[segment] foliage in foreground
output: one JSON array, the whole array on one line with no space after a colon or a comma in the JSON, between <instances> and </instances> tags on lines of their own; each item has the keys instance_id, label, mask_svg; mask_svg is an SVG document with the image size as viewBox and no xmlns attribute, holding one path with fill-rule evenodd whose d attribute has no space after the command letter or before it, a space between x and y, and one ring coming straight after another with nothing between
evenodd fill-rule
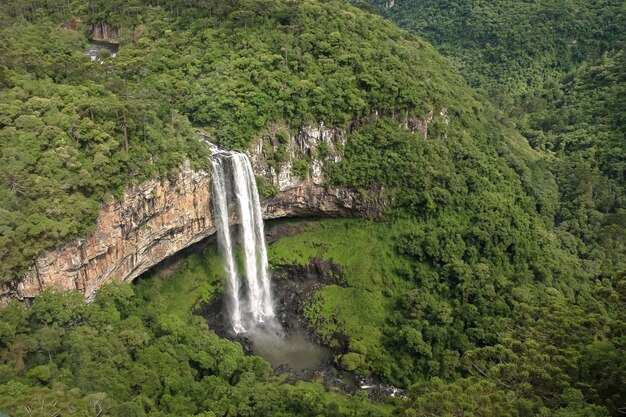
<instances>
[{"instance_id":1,"label":"foliage in foreground","mask_svg":"<svg viewBox=\"0 0 626 417\"><path fill-rule=\"evenodd\" d=\"M614 282L564 282L568 277L555 277L550 283L533 280L521 280L519 272L498 268L495 256L467 266L450 243L436 238L429 240L429 253L417 259L405 250L403 235L420 230L425 225L401 220L387 224L347 220L326 220L308 225L301 234L278 241L270 247L271 262L277 266L288 263L306 264L310 258L331 259L343 269L345 285L326 286L314 295L305 310L307 320L324 342L337 348L337 364L364 374L372 373L401 386L408 386L408 398L403 404L406 415L461 415L468 413L490 416L598 416L619 415L626 389L625 371L626 325L622 310L626 304L626 281L624 276Z\"/></svg>"},{"instance_id":2,"label":"foliage in foreground","mask_svg":"<svg viewBox=\"0 0 626 417\"><path fill-rule=\"evenodd\" d=\"M221 265L214 249L190 256L183 267L170 276L144 277L137 286L112 284L102 288L93 304L87 304L78 293L62 294L47 292L38 297L30 309L17 302L0 311L0 410L15 417L60 415L65 416L114 416L125 417L144 416L175 417L186 416L209 417L234 416L389 416L389 406L371 404L362 394L350 397L326 391L317 383L286 384L281 378L270 376L271 366L261 358L244 355L240 344L216 337L202 318L191 313L199 300L208 300L219 287Z\"/></svg>"},{"instance_id":3,"label":"foliage in foreground","mask_svg":"<svg viewBox=\"0 0 626 417\"><path fill-rule=\"evenodd\" d=\"M103 287L94 304L87 304L77 293L59 294L46 292L29 308L16 302L0 312L0 409L14 416L49 416L52 411L66 416L330 416L439 415L478 414L486 416L609 416L607 410L619 407L624 394L624 323L614 318L617 311L604 308L608 300L623 308L626 297L625 284L618 292L600 286L583 306L575 304L554 287L519 287L511 314L497 320L480 319L470 333L482 330L492 334L489 346L450 345L444 348L440 342L453 336L456 321L473 308L469 302L451 310L456 302L453 287L447 297L430 284L416 290L413 281L397 272L413 262L397 252L392 243L404 227L361 221L330 220L309 225L301 235L281 240L271 248L273 262L305 262L312 256L331 258L344 268L346 287L327 286L321 292L309 311L312 320L323 319L318 329L323 336L328 329L348 336L349 348L344 356L356 356L364 366L356 370L363 373L399 366L417 370L415 365L426 361L425 350L431 349L433 361L443 356L456 356L457 377L452 380L433 368L430 377L414 376L407 390L408 397L386 405L370 403L362 393L352 396L327 391L317 383L288 384L281 378L269 376L271 369L263 359L244 355L239 344L217 338L200 317L190 314L200 301L209 301L220 288L222 271L215 247L189 257L173 274L144 277L135 286L114 284ZM412 320L427 313L420 326L398 327L397 314ZM405 304L425 295L429 300L426 306ZM357 237L367 237L373 246L366 243L352 245ZM399 343L396 336L408 338Z\"/></svg>"}]
</instances>

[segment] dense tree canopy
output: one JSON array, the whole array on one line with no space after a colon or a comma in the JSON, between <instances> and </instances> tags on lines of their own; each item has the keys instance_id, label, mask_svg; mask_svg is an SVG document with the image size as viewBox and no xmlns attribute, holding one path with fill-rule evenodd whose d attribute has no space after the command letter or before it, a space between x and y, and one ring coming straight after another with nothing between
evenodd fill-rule
<instances>
[{"instance_id":1,"label":"dense tree canopy","mask_svg":"<svg viewBox=\"0 0 626 417\"><path fill-rule=\"evenodd\" d=\"M375 405L361 393L351 396L330 392L316 383L289 384L259 358L244 355L240 346L217 337L192 310L220 292L220 266L214 252L190 257L184 267L170 277L149 277L134 286L105 286L92 305L75 294L43 293L30 308L16 302L0 311L0 410L16 415L191 416L364 416L368 415L603 416L623 414L626 382L625 300L626 295L624 99L623 4L612 1L475 1L439 2L402 0L384 13L431 42L453 59L466 79L431 46L369 12L373 7L336 0L191 1L187 0L71 0L64 2L9 0L0 6L0 280L7 281L24 272L38 253L90 231L100 203L118 197L128 184L174 172L185 158L198 167L207 167L207 152L194 134L195 125L226 147L244 149L260 135L276 135L278 142L304 124L322 122L349 131L339 163L326 165L327 184L359 190L366 200L377 189L384 208L380 221L323 221L306 226L301 234L277 242L270 250L272 265L304 264L314 257L331 259L342 267L346 282L321 288L304 307L304 318L318 338L335 350L336 365L363 375L372 374L406 389L408 397ZM93 22L117 26L120 46L118 55L93 62L84 54ZM428 120L427 136L409 131L408 122ZM294 164L294 176L307 177L308 160ZM467 83L486 91L493 103L483 100Z\"/></svg>"},{"instance_id":2,"label":"dense tree canopy","mask_svg":"<svg viewBox=\"0 0 626 417\"><path fill-rule=\"evenodd\" d=\"M392 8L380 8L381 13L405 28L429 41L445 54L455 58L464 74L473 86L482 88L501 104L510 103L541 86L548 80L553 80L583 62L599 58L603 53L614 49L618 43L624 41L624 28L626 24L626 12L620 0L559 0L537 1L505 0L492 1L454 0L437 1L433 0L397 0ZM367 0L371 4L383 7L389 2L377 0Z\"/></svg>"},{"instance_id":3,"label":"dense tree canopy","mask_svg":"<svg viewBox=\"0 0 626 417\"><path fill-rule=\"evenodd\" d=\"M280 1L228 3L135 2L131 8L126 2L73 1L70 7L42 2L6 2L0 23L0 88L0 140L2 162L0 169L0 253L5 260L0 267L0 280L7 281L23 274L36 255L60 243L85 234L93 223L99 203L119 195L127 184L170 173L187 157L198 166L206 165L206 153L192 131L190 122L203 128L225 147L245 148L256 137L275 124L294 130L307 123L320 122L343 127L376 111L422 117L433 109L443 106L460 80L448 63L427 44L409 36L383 20L340 2ZM92 62L85 54L89 32L80 19L119 25L120 49L116 57Z\"/></svg>"},{"instance_id":4,"label":"dense tree canopy","mask_svg":"<svg viewBox=\"0 0 626 417\"><path fill-rule=\"evenodd\" d=\"M87 304L78 293L58 294L47 292L38 297L30 309L17 301L0 311L0 344L3 354L0 360L0 410L15 417L60 415L65 416L173 416L217 417L222 416L380 416L392 415L390 406L373 404L360 396L348 397L326 392L318 383L288 385L280 377L271 377L271 366L259 357L245 356L240 344L216 337L201 317L190 314L199 299L208 299L219 286L220 261L214 251L189 258L184 268L171 277L155 277L134 287L115 284L102 288L95 303Z\"/></svg>"},{"instance_id":5,"label":"dense tree canopy","mask_svg":"<svg viewBox=\"0 0 626 417\"><path fill-rule=\"evenodd\" d=\"M574 235L579 241L575 244L588 269L608 276L624 269L625 235L616 231L624 229L624 145L626 141L624 88L626 84L624 50L626 43L626 12L622 1L550 1L534 2L511 0L489 2L481 1L448 1L442 2L402 0L389 9L381 8L388 3L372 0L380 9L373 8L402 26L432 42L437 48L455 61L470 84L483 90L498 107L506 112L532 146L552 156L548 167L557 180L560 197L560 206L554 220L557 227Z\"/></svg>"}]
</instances>

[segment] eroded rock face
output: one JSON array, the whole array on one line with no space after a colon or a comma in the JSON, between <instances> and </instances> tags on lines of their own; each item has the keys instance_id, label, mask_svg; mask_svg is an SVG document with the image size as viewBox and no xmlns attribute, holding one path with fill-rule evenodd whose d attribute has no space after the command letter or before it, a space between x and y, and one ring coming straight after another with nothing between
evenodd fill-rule
<instances>
[{"instance_id":1,"label":"eroded rock face","mask_svg":"<svg viewBox=\"0 0 626 417\"><path fill-rule=\"evenodd\" d=\"M354 191L346 189L334 189L324 185L324 179L323 168L325 163L336 163L342 159L336 147L344 145L346 135L344 131L337 129L329 129L322 124L317 126L305 126L295 135L289 137L285 146L286 150L284 160L277 166L268 162L268 153L276 152L280 145L260 139L250 152L250 156L254 172L268 183L275 185L280 192L274 197L263 199L262 206L266 218L278 218L282 217L320 215L333 216L347 216L353 214L360 204L355 200ZM308 175L297 176L293 171L295 161L305 161L308 166ZM324 151L324 158L320 157L320 149L323 145Z\"/></svg>"},{"instance_id":2,"label":"eroded rock face","mask_svg":"<svg viewBox=\"0 0 626 417\"><path fill-rule=\"evenodd\" d=\"M88 300L92 300L100 286L113 280L130 281L171 255L215 233L211 195L211 173L193 170L185 163L178 175L165 179L152 180L137 186L129 187L120 201L102 206L94 231L86 238L77 240L40 256L24 277L12 283L0 286L0 303L5 303L13 297L24 299L32 298L47 288L62 290L79 290ZM305 128L287 140L288 157L278 170L269 166L263 157L262 147L256 146L249 152L256 175L281 190L274 197L261 199L265 219L300 216L372 216L381 210L375 198L363 199L356 190L324 186L323 164L340 160L336 147L346 137L340 132L319 126ZM291 164L296 159L306 157L309 161L309 174L301 178L291 174ZM316 157L320 143L325 143L324 162Z\"/></svg>"},{"instance_id":3,"label":"eroded rock face","mask_svg":"<svg viewBox=\"0 0 626 417\"><path fill-rule=\"evenodd\" d=\"M21 299L33 297L48 287L60 290L79 290L90 300L101 285L114 279L131 280L165 258L215 232L210 207L210 176L204 172L194 172L186 163L177 176L168 179L154 180L128 188L122 200L102 206L94 231L88 237L73 242L39 257L24 277L16 282L0 286L0 302L14 296Z\"/></svg>"},{"instance_id":4,"label":"eroded rock face","mask_svg":"<svg viewBox=\"0 0 626 417\"><path fill-rule=\"evenodd\" d=\"M127 189L121 201L102 205L94 231L86 238L77 240L40 256L26 274L13 282L0 285L0 305L6 303L12 298L29 299L48 288L60 290L78 290L89 300L93 299L101 285L111 281L131 281L150 268L181 250L215 233L211 195L211 173L193 170L185 163L176 177L157 179ZM377 185L363 191L347 187L329 187L324 180L324 166L340 162L348 134L362 125L387 116L425 140L428 136L428 125L438 116L448 125L449 119L446 109L442 108L437 114L433 110L422 119L415 119L405 115L374 113L356 121L346 129L328 127L323 124L304 126L295 135L281 136L276 133L259 139L248 151L255 175L279 191L274 195L261 200L264 219L311 216L326 217L378 217L388 202L387 191ZM117 29L104 24L91 25L94 39L117 41ZM274 157L281 154L280 162Z\"/></svg>"},{"instance_id":5,"label":"eroded rock face","mask_svg":"<svg viewBox=\"0 0 626 417\"><path fill-rule=\"evenodd\" d=\"M324 185L324 176L323 171L324 165L338 162L342 159L340 150L345 144L347 131L339 128L329 128L322 124L302 127L298 133L289 137L284 145L285 151L284 160L279 164L271 164L268 157L280 149L282 145L275 140L259 139L250 152L251 161L255 173L265 178L268 182L277 186L280 192L299 187L306 183L311 183L318 186ZM293 168L296 161L307 161L308 167L308 176L300 177L293 172Z\"/></svg>"},{"instance_id":6,"label":"eroded rock face","mask_svg":"<svg viewBox=\"0 0 626 417\"><path fill-rule=\"evenodd\" d=\"M386 200L383 188L372 186L366 198L356 188L346 187L333 188L326 184L324 176L324 167L342 161L342 152L350 129L328 128L324 124L303 126L297 134L290 136L286 142L284 160L279 164L271 164L268 157L280 148L281 144L261 138L249 152L255 174L263 178L265 182L276 186L279 191L276 196L263 199L261 203L265 218L318 216L335 217L357 216L362 217L376 217L380 215ZM300 176L294 173L294 166L299 161L306 161L307 173Z\"/></svg>"},{"instance_id":7,"label":"eroded rock face","mask_svg":"<svg viewBox=\"0 0 626 417\"><path fill-rule=\"evenodd\" d=\"M119 31L117 27L105 22L99 22L97 23L88 23L88 28L91 32L91 36L92 40L99 41L114 43L119 43Z\"/></svg>"}]
</instances>

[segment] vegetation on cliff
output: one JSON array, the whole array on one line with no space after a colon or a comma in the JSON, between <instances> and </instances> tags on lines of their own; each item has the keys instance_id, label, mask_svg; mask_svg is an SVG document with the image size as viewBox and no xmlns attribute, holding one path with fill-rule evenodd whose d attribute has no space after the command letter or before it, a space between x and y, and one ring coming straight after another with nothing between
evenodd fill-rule
<instances>
[{"instance_id":1,"label":"vegetation on cliff","mask_svg":"<svg viewBox=\"0 0 626 417\"><path fill-rule=\"evenodd\" d=\"M367 198L373 187L386 199L381 221L326 221L311 226L300 235L278 242L271 250L272 263L307 262L310 257L331 258L345 270L345 286L326 286L306 306L306 319L324 342L339 349L338 365L364 374L371 373L408 389L408 397L385 406L371 404L360 395L344 397L307 384L293 386L270 376L267 362L243 355L240 347L215 337L191 311L197 298L208 299L218 288L217 264L192 258L186 270L166 281L155 279L135 286L107 287L90 306L74 295L45 294L29 309L16 303L1 312L0 405L15 415L36 415L38 404L53 404L63 415L212 416L367 415L606 416L623 412L626 382L624 207L624 54L613 44L620 39L620 9L614 2L595 3L588 13L583 7L577 22L556 12L561 2L481 2L468 21L465 3L423 2L429 26L410 14L406 24L455 57L470 82L490 92L491 98L514 117L515 125L480 98L434 48L375 16L341 1L285 0L202 2L168 0L120 1L77 0L53 6L46 2L11 0L0 6L0 232L1 278L6 281L23 272L38 252L88 231L100 203L132 182L173 171L185 157L202 164L207 153L193 136L192 125L200 126L225 147L244 148L261 135L280 145L290 130L318 121L350 130L339 164L326 164L329 184L356 188ZM84 57L87 35L77 18L120 26L120 54L99 64ZM557 33L534 18L547 12L547 22L559 21ZM542 30L533 47L525 47L536 35L529 22ZM295 174L306 177L307 160L301 161ZM562 75L587 58L595 58L567 76ZM580 37L578 27L600 29ZM513 128L518 126L534 148Z\"/></svg>"},{"instance_id":2,"label":"vegetation on cliff","mask_svg":"<svg viewBox=\"0 0 626 417\"><path fill-rule=\"evenodd\" d=\"M94 225L100 203L120 196L126 185L176 172L184 157L201 164L208 153L195 137L189 121L169 107L162 94L145 84L141 89L127 86L119 67L92 62L84 53L87 43L84 35L70 30L56 30L50 25L18 22L0 29L0 259L0 282L9 281L24 273L38 254L70 239L86 235Z\"/></svg>"},{"instance_id":3,"label":"vegetation on cliff","mask_svg":"<svg viewBox=\"0 0 626 417\"><path fill-rule=\"evenodd\" d=\"M18 1L5 2L0 18L1 97L0 122L3 163L0 167L1 225L0 252L5 260L0 267L0 280L7 281L23 274L39 252L86 233L92 224L99 204L110 194L118 195L127 184L170 172L186 157L202 164L205 153L191 132L190 122L201 127L225 147L245 148L258 135L269 135L265 128L277 122L294 130L307 123L320 122L345 127L374 113L421 118L445 105L460 90L471 96L458 74L431 46L408 35L383 20L338 1L208 2L196 7L170 2L138 2L131 13L126 2L74 1L71 8ZM100 63L86 56L88 29L75 18L87 21L106 21L120 26L120 48L117 56ZM286 132L277 132L274 141L279 142Z\"/></svg>"},{"instance_id":4,"label":"vegetation on cliff","mask_svg":"<svg viewBox=\"0 0 626 417\"><path fill-rule=\"evenodd\" d=\"M414 33L430 41L443 53L453 59L469 83L483 91L514 123L533 147L550 156L547 167L556 179L561 198L554 221L557 228L572 234L579 240L576 245L579 256L587 262L587 269L609 277L626 268L626 240L624 215L626 208L625 122L626 104L623 97L626 80L624 49L626 42L626 11L623 2L610 0L601 2L585 0L532 2L513 0L482 2L455 0L440 2L407 0L397 1L392 8L383 8L385 2L370 0L377 8L365 5L370 10L377 11Z\"/></svg>"}]
</instances>

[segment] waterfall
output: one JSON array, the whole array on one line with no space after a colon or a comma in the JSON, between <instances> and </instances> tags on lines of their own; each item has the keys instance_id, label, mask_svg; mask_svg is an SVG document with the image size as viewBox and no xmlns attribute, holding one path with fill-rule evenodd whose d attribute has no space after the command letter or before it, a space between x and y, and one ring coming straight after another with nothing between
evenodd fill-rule
<instances>
[{"instance_id":1,"label":"waterfall","mask_svg":"<svg viewBox=\"0 0 626 417\"><path fill-rule=\"evenodd\" d=\"M212 164L213 182L213 199L219 246L227 276L228 310L233 330L237 333L245 332L247 327L253 327L259 324L274 320L274 313L268 269L267 253L260 202L255 179L249 159L245 154L232 151L223 151L213 146ZM243 252L243 271L238 271L231 233L230 220L240 224L239 231ZM240 284L239 272L244 274ZM231 210L230 206L235 206L235 210Z\"/></svg>"}]
</instances>

